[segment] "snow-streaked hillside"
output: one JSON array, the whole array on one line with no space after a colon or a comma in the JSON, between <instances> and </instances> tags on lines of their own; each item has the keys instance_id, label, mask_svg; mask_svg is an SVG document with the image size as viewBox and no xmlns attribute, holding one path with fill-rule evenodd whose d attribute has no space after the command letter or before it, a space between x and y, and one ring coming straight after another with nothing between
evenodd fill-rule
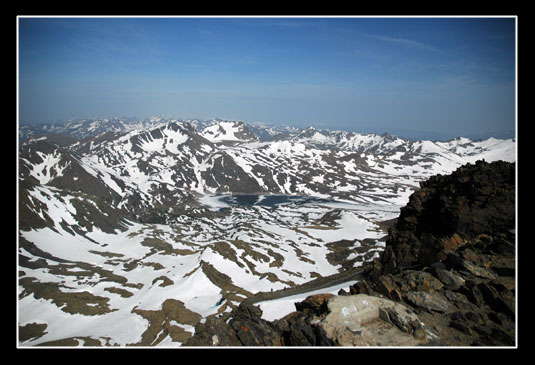
<instances>
[{"instance_id":1,"label":"snow-streaked hillside","mask_svg":"<svg viewBox=\"0 0 535 365\"><path fill-rule=\"evenodd\" d=\"M433 175L450 173L461 165L481 159L516 161L515 140L473 141L461 138L446 142L410 141L387 135L288 129L282 131L268 130L260 137L262 126L230 121L188 122L154 119L152 124L107 131L85 139L48 135L27 139L19 147L19 297L18 312L20 345L25 346L78 343L114 345L180 346L191 334L196 323L211 315L222 315L255 293L291 287L353 267L358 267L378 256L383 251L385 230L382 222L395 218L419 183ZM230 194L253 194L259 196L253 205L233 205L221 199ZM71 125L72 130L92 132L105 124L92 122ZM284 196L318 198L286 200ZM278 203L266 203L279 195Z\"/></svg>"}]
</instances>

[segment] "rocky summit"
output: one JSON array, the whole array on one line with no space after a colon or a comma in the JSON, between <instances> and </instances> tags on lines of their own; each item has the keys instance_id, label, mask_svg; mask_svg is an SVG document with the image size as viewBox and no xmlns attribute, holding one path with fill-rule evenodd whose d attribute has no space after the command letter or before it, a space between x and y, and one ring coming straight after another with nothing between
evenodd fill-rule
<instances>
[{"instance_id":1,"label":"rocky summit","mask_svg":"<svg viewBox=\"0 0 535 365\"><path fill-rule=\"evenodd\" d=\"M262 319L262 311L249 299L224 318L215 317L197 325L195 333L184 345L191 346L514 346L516 342L515 183L515 164L501 161L490 163L480 161L460 167L450 175L438 175L421 183L421 188L413 193L394 226L390 228L384 253L354 278L359 280L346 291L342 290L337 294L315 294L295 304L295 311L277 320L269 321Z\"/></svg>"},{"instance_id":2,"label":"rocky summit","mask_svg":"<svg viewBox=\"0 0 535 365\"><path fill-rule=\"evenodd\" d=\"M376 260L361 282L353 290L358 293L374 293L409 304L423 320L434 328L438 336L445 345L465 346L469 345L510 346L516 343L516 265L515 164L498 161L491 163L479 161L475 164L462 166L450 175L433 177L421 184L421 189L412 194L406 207L402 209L396 225L390 229L385 250L380 260Z\"/></svg>"}]
</instances>

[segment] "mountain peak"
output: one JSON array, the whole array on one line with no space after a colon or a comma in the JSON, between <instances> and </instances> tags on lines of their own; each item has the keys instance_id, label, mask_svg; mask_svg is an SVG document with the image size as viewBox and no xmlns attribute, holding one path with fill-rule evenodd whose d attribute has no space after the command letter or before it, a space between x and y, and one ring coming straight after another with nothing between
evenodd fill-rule
<instances>
[{"instance_id":1,"label":"mountain peak","mask_svg":"<svg viewBox=\"0 0 535 365\"><path fill-rule=\"evenodd\" d=\"M214 143L230 143L237 142L256 141L258 139L249 129L243 121L216 121L202 130L200 135Z\"/></svg>"}]
</instances>

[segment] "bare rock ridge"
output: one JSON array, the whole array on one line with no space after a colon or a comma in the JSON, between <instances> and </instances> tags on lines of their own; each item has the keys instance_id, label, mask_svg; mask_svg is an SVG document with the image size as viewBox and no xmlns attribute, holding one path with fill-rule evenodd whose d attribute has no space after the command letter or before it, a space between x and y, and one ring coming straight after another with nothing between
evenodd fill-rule
<instances>
[{"instance_id":1,"label":"bare rock ridge","mask_svg":"<svg viewBox=\"0 0 535 365\"><path fill-rule=\"evenodd\" d=\"M384 254L355 275L356 283L347 292L342 290L339 295L321 294L308 297L305 301L295 304L296 311L280 319L270 322L261 318L262 311L249 299L223 318L211 317L196 326L195 334L183 345L188 346L473 346L514 346L516 342L515 183L515 164L501 161L490 163L478 161L461 167L448 176L437 175L420 184L420 188L411 195L409 202L401 211L396 224L390 229ZM267 293L261 293L263 301Z\"/></svg>"}]
</instances>

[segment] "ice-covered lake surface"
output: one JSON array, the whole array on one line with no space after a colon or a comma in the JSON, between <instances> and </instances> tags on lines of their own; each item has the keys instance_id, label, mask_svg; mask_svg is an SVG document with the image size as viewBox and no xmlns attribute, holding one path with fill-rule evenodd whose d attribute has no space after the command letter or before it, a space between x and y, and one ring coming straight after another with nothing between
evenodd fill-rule
<instances>
[{"instance_id":1,"label":"ice-covered lake surface","mask_svg":"<svg viewBox=\"0 0 535 365\"><path fill-rule=\"evenodd\" d=\"M323 204L336 203L336 201L312 196L289 195L273 194L266 195L264 194L216 194L209 197L210 202L206 199L206 205L213 205L214 208L218 209L222 209L237 206L260 206L268 208L274 208L281 205L293 204L297 205L314 204Z\"/></svg>"},{"instance_id":2,"label":"ice-covered lake surface","mask_svg":"<svg viewBox=\"0 0 535 365\"><path fill-rule=\"evenodd\" d=\"M273 212L277 214L284 214L284 212L293 212L291 215L307 214L307 212L314 212L324 214L331 210L336 209L356 213L362 218L376 222L384 221L397 217L402 204L396 201L391 204L386 204L382 202L372 203L358 203L353 201L334 199L329 199L313 196L275 194L206 194L199 197L198 200L204 208L214 211L225 212L229 212L231 208L258 209L258 212ZM409 194L405 193L401 200L404 204L408 199Z\"/></svg>"}]
</instances>

